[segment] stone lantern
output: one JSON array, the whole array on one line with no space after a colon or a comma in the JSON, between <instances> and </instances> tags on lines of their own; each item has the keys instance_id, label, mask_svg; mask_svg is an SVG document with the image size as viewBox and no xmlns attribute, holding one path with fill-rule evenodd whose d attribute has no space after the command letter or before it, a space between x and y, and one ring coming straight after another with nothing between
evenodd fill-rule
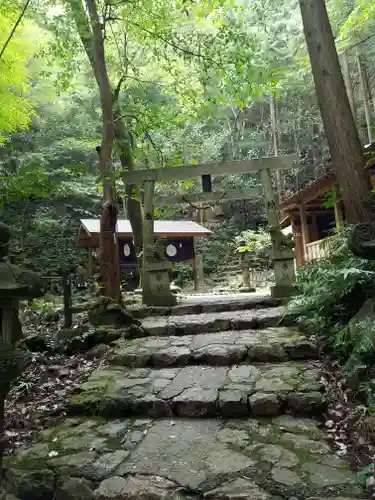
<instances>
[{"instance_id":1,"label":"stone lantern","mask_svg":"<svg viewBox=\"0 0 375 500\"><path fill-rule=\"evenodd\" d=\"M20 300L35 298L42 295L41 279L38 274L15 265L10 264L7 260L9 249L10 230L8 226L0 222L0 499L5 495L1 486L2 470L2 457L7 444L4 429L5 431L4 421L5 399L9 391L12 382L23 370L27 360L25 351L18 348L17 344L22 338L22 329L18 314L18 305Z\"/></svg>"}]
</instances>

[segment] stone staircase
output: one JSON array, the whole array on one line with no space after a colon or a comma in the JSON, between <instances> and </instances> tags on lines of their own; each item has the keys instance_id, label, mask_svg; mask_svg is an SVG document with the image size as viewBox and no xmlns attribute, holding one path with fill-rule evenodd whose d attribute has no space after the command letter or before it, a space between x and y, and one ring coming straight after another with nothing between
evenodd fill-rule
<instances>
[{"instance_id":1,"label":"stone staircase","mask_svg":"<svg viewBox=\"0 0 375 500\"><path fill-rule=\"evenodd\" d=\"M239 295L223 297L196 297L171 309L155 309L146 318L146 309L139 309L134 313L142 320L143 337L117 340L106 365L99 368L76 390L69 404L70 416L60 426L42 432L37 442L9 460L8 465L14 470L7 484L18 484L14 477L23 477L23 485L29 484L36 472L50 478L54 496L27 496L32 500L124 500L241 499L264 500L350 500L363 498L362 492L343 460L334 455L329 448L319 421L326 404L317 358L317 347L314 341L303 336L278 302L268 297ZM15 488L15 497L23 499L19 489Z\"/></svg>"},{"instance_id":2,"label":"stone staircase","mask_svg":"<svg viewBox=\"0 0 375 500\"><path fill-rule=\"evenodd\" d=\"M231 264L227 266L222 270L213 274L210 278L210 282L212 283L212 288L213 292L217 292L226 293L230 292L233 288L237 288L241 282L242 274L239 264Z\"/></svg>"}]
</instances>

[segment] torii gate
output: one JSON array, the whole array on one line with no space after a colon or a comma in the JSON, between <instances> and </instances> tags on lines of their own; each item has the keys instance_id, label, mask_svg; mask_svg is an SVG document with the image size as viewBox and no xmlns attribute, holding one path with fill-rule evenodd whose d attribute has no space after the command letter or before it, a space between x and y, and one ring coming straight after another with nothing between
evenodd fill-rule
<instances>
[{"instance_id":1,"label":"torii gate","mask_svg":"<svg viewBox=\"0 0 375 500\"><path fill-rule=\"evenodd\" d=\"M160 251L156 251L153 234L154 220L154 187L156 181L176 181L191 178L202 177L203 193L190 195L190 199L198 202L261 197L265 198L265 205L272 245L272 258L275 274L276 285L270 290L274 297L284 297L290 294L294 287L295 278L294 265L294 251L284 245L285 239L279 228L278 205L272 183L271 171L292 169L296 160L296 155L275 156L249 160L235 160L226 162L151 169L146 169L123 173L122 177L125 185L144 185L144 210L142 280L142 287L143 303L149 305L173 305L176 300L170 291L169 282L169 269L170 263L164 260ZM252 188L244 190L236 190L220 193L211 191L211 175L217 175L253 172L260 172L262 188ZM182 202L186 201L187 195L178 195L168 199L170 203Z\"/></svg>"}]
</instances>

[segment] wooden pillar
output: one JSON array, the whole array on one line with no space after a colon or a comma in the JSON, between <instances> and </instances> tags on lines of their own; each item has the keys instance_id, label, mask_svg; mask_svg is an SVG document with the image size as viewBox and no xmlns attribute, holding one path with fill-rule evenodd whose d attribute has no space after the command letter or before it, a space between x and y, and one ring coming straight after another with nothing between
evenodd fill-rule
<instances>
[{"instance_id":1,"label":"wooden pillar","mask_svg":"<svg viewBox=\"0 0 375 500\"><path fill-rule=\"evenodd\" d=\"M194 286L194 290L197 292L203 288L204 282L203 260L202 255L197 252L196 247L196 240L197 239L193 238L194 251L193 252L193 268Z\"/></svg>"},{"instance_id":2,"label":"wooden pillar","mask_svg":"<svg viewBox=\"0 0 375 500\"><path fill-rule=\"evenodd\" d=\"M306 260L306 246L308 242L309 244L309 233L306 215L305 210L305 208L302 200L301 199L300 206L300 217L301 225L302 243L303 247L304 261Z\"/></svg>"},{"instance_id":3,"label":"wooden pillar","mask_svg":"<svg viewBox=\"0 0 375 500\"><path fill-rule=\"evenodd\" d=\"M309 226L309 233L310 239L311 241L315 241L319 240L319 230L317 222L317 216L318 215L314 214L312 216L312 223L310 228Z\"/></svg>"},{"instance_id":4,"label":"wooden pillar","mask_svg":"<svg viewBox=\"0 0 375 500\"><path fill-rule=\"evenodd\" d=\"M344 226L344 222L343 209L341 200L337 200L334 205L334 209L335 221L336 229L341 230Z\"/></svg>"},{"instance_id":5,"label":"wooden pillar","mask_svg":"<svg viewBox=\"0 0 375 500\"><path fill-rule=\"evenodd\" d=\"M94 273L93 268L93 250L90 246L87 250L88 250L88 272L90 277L92 277Z\"/></svg>"},{"instance_id":6,"label":"wooden pillar","mask_svg":"<svg viewBox=\"0 0 375 500\"><path fill-rule=\"evenodd\" d=\"M62 280L63 290L64 312L64 328L71 328L73 322L72 299L72 290L71 275L65 275Z\"/></svg>"},{"instance_id":7,"label":"wooden pillar","mask_svg":"<svg viewBox=\"0 0 375 500\"><path fill-rule=\"evenodd\" d=\"M154 244L154 181L146 181L144 185L144 212L143 235L143 246L142 269L142 296L144 304L148 302L148 298L151 292L150 276L147 270L147 264L152 258L152 251Z\"/></svg>"},{"instance_id":8,"label":"wooden pillar","mask_svg":"<svg viewBox=\"0 0 375 500\"><path fill-rule=\"evenodd\" d=\"M296 223L296 219L294 217L292 220L292 226L293 238L295 246L295 253L296 267L300 267L300 266L304 265L305 261L304 249L301 230L301 226L300 225Z\"/></svg>"}]
</instances>

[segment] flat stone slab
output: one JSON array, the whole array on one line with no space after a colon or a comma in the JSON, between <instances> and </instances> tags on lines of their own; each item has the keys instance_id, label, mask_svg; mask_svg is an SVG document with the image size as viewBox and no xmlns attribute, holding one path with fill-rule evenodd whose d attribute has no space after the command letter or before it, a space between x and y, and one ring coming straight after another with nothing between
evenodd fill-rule
<instances>
[{"instance_id":1,"label":"flat stone slab","mask_svg":"<svg viewBox=\"0 0 375 500\"><path fill-rule=\"evenodd\" d=\"M159 336L168 335L177 336L193 334L216 332L230 330L258 329L278 326L287 320L285 307L279 306L279 307L244 310L226 311L210 313L192 314L166 316L156 317L150 316L142 320L142 326L149 336Z\"/></svg>"},{"instance_id":2,"label":"flat stone slab","mask_svg":"<svg viewBox=\"0 0 375 500\"><path fill-rule=\"evenodd\" d=\"M116 347L109 359L110 364L132 367L143 367L152 366L157 367L180 366L203 364L217 366L228 366L244 362L267 362L303 359L316 359L317 355L316 343L308 339L295 328L291 327L273 327L262 330L253 330L231 331L181 336L157 336L150 338L141 338L132 340L122 339L116 342Z\"/></svg>"},{"instance_id":3,"label":"flat stone slab","mask_svg":"<svg viewBox=\"0 0 375 500\"><path fill-rule=\"evenodd\" d=\"M248 309L271 307L280 305L280 300L264 294L249 293L247 294L228 294L224 295L206 294L200 295L198 294L184 297L178 301L178 305L171 307L155 307L139 306L129 309L134 317L139 318L144 318L151 315L156 316L181 315L207 313Z\"/></svg>"},{"instance_id":4,"label":"flat stone slab","mask_svg":"<svg viewBox=\"0 0 375 500\"><path fill-rule=\"evenodd\" d=\"M80 419L68 419L58 427L42 432L35 443L18 451L17 455L5 458L7 488L18 498L40 498L32 494L33 478L44 479L43 486L50 489L48 498L53 498L53 487L65 492L76 488L94 489L93 498L100 500L131 498L163 500L201 499L218 500L250 499L255 500L279 500L287 498L301 500L361 500L365 499L353 473L349 471L345 461L332 454L316 420L284 416L265 419L239 419L228 422L215 419L197 420L173 419L153 421L128 419L108 421L100 418ZM54 481L54 474L61 476L56 487ZM59 499L67 497L55 495Z\"/></svg>"},{"instance_id":5,"label":"flat stone slab","mask_svg":"<svg viewBox=\"0 0 375 500\"><path fill-rule=\"evenodd\" d=\"M231 367L189 366L178 368L153 369L149 368L132 369L112 366L94 371L85 383L78 387L70 402L72 412L79 412L110 417L144 416L154 418L161 418L170 416L191 417L211 417L215 416L238 417L250 415L265 416L277 415L286 412L309 415L320 414L325 405L322 385L319 370L310 363L284 362L285 363L235 365Z\"/></svg>"}]
</instances>

